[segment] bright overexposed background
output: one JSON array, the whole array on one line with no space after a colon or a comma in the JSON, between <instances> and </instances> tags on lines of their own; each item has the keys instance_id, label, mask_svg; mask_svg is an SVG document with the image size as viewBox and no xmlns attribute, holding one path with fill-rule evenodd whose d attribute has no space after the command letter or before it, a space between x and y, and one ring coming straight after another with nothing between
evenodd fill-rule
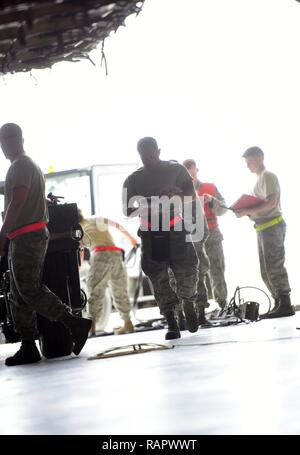
<instances>
[{"instance_id":1,"label":"bright overexposed background","mask_svg":"<svg viewBox=\"0 0 300 455\"><path fill-rule=\"evenodd\" d=\"M299 122L300 118L300 62L299 58L300 38L300 4L293 0L146 0L142 13L127 19L125 28L121 28L106 40L105 47L109 75L100 67L101 55L100 47L91 54L95 67L89 62L56 64L52 69L23 74L10 75L0 78L0 124L11 121L21 124L23 128L27 153L37 161L46 173L50 166L56 171L103 163L124 163L137 161L136 141L145 134L155 136L161 148L163 159L197 159L200 180L215 182L228 203L232 203L241 193L250 192L256 180L246 168L241 155L246 148L258 144L265 152L267 167L278 174L282 189L282 206L288 229L286 245L287 263L295 305L300 297L300 286L298 275L299 228L298 223L298 154L300 150ZM219 219L223 234L230 296L237 285L262 285L259 274L255 232L249 219L236 219L231 212ZM8 165L3 158L1 162L0 180L4 179Z\"/></svg>"}]
</instances>

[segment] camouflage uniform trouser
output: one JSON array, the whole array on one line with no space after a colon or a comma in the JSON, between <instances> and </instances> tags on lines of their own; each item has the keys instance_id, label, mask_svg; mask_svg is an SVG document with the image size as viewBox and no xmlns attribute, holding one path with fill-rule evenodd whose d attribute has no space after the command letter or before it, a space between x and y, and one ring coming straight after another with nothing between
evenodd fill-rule
<instances>
[{"instance_id":1,"label":"camouflage uniform trouser","mask_svg":"<svg viewBox=\"0 0 300 455\"><path fill-rule=\"evenodd\" d=\"M286 230L286 226L285 221L279 224L268 228L257 233L259 258L260 264L261 275L264 282L273 297L276 298L282 294L289 294L291 290L290 288L287 271L284 266L285 258L285 253L284 242Z\"/></svg>"},{"instance_id":2,"label":"camouflage uniform trouser","mask_svg":"<svg viewBox=\"0 0 300 455\"><path fill-rule=\"evenodd\" d=\"M122 253L118 251L102 251L92 254L91 259L91 265L87 281L88 299L88 311L93 320L105 320L105 314L104 313L105 309L106 290L110 284L114 300L114 304L122 319L129 320L131 307L127 290L127 273L122 260Z\"/></svg>"},{"instance_id":3,"label":"camouflage uniform trouser","mask_svg":"<svg viewBox=\"0 0 300 455\"><path fill-rule=\"evenodd\" d=\"M43 267L49 239L49 233L46 228L41 230L27 233L19 236L10 241L9 252L10 282L11 294L11 306L15 327L23 340L32 339L36 334L36 313L41 315L52 321L60 320L67 312L70 312L70 308L62 303L60 299L47 288L42 282Z\"/></svg>"},{"instance_id":4,"label":"camouflage uniform trouser","mask_svg":"<svg viewBox=\"0 0 300 455\"><path fill-rule=\"evenodd\" d=\"M224 274L225 274L225 262L223 248L222 243L223 237L219 229L215 228L210 231L208 239L206 240L205 247L206 252L209 259L210 266L209 273L209 278L212 290L213 298L220 304L224 303L227 298L227 287Z\"/></svg>"},{"instance_id":5,"label":"camouflage uniform trouser","mask_svg":"<svg viewBox=\"0 0 300 455\"><path fill-rule=\"evenodd\" d=\"M205 250L204 242L203 241L199 242L194 242L194 247L198 257L198 275L197 292L197 296L195 302L196 309L201 306L205 307L205 308L209 306L208 299L208 293L206 284L206 280L207 274L209 270L209 260ZM175 277L172 270L169 268L170 287L176 292L176 282ZM178 300L176 307L176 311L182 310L182 302Z\"/></svg>"},{"instance_id":6,"label":"camouflage uniform trouser","mask_svg":"<svg viewBox=\"0 0 300 455\"><path fill-rule=\"evenodd\" d=\"M174 311L177 304L183 301L192 303L196 302L197 294L198 266L198 258L194 246L192 242L186 242L186 233L177 231L170 231L170 238L169 249L170 253L169 260L163 261L156 261L152 259L152 246L150 233L145 232L141 233L142 243L142 254L141 263L144 273L148 276L152 283L154 290L154 295L160 309L161 314L164 315L170 311ZM170 272L173 274L175 281L173 290L170 284Z\"/></svg>"},{"instance_id":7,"label":"camouflage uniform trouser","mask_svg":"<svg viewBox=\"0 0 300 455\"><path fill-rule=\"evenodd\" d=\"M208 307L208 292L206 284L206 277L209 271L210 266L209 259L206 252L205 247L205 242L201 241L202 242L195 242L194 245L196 251L199 259L199 263L198 282L197 291L198 293L196 302L198 306L202 305L203 306Z\"/></svg>"}]
</instances>

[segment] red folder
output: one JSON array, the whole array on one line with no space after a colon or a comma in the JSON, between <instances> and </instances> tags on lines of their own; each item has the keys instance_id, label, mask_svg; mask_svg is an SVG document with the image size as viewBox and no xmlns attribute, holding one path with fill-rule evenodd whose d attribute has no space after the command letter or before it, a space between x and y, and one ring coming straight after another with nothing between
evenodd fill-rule
<instances>
[{"instance_id":1,"label":"red folder","mask_svg":"<svg viewBox=\"0 0 300 455\"><path fill-rule=\"evenodd\" d=\"M243 209L250 208L258 206L263 202L263 200L257 197L249 195L243 194L236 202L229 207L231 210L235 211Z\"/></svg>"}]
</instances>

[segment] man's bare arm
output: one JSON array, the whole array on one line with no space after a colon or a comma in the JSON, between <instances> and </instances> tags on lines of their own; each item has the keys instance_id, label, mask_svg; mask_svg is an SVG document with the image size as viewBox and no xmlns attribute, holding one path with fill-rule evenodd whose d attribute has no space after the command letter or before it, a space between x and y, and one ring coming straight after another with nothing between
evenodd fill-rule
<instances>
[{"instance_id":1,"label":"man's bare arm","mask_svg":"<svg viewBox=\"0 0 300 455\"><path fill-rule=\"evenodd\" d=\"M29 191L28 187L17 187L19 188L14 188L11 201L7 208L5 215L4 221L0 233L0 256L5 255L5 247L7 240L7 235L13 228L27 199Z\"/></svg>"},{"instance_id":2,"label":"man's bare arm","mask_svg":"<svg viewBox=\"0 0 300 455\"><path fill-rule=\"evenodd\" d=\"M5 216L0 235L5 236L11 231L16 222L27 199L29 192L29 188L25 187L19 187L13 189L12 199L10 203L7 208Z\"/></svg>"}]
</instances>

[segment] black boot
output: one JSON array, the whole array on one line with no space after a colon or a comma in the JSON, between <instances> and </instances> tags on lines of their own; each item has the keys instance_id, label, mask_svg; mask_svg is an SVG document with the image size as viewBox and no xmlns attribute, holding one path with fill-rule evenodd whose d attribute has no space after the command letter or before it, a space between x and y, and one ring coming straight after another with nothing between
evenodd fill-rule
<instances>
[{"instance_id":1,"label":"black boot","mask_svg":"<svg viewBox=\"0 0 300 455\"><path fill-rule=\"evenodd\" d=\"M20 349L11 357L10 357L5 360L5 364L8 366L15 366L19 365L36 363L40 361L41 357L34 340L29 340L31 341L22 341Z\"/></svg>"},{"instance_id":2,"label":"black boot","mask_svg":"<svg viewBox=\"0 0 300 455\"><path fill-rule=\"evenodd\" d=\"M170 311L164 314L168 325L168 330L165 336L166 341L167 340L180 338L181 337L180 332L177 321L175 316L175 312L174 311Z\"/></svg>"},{"instance_id":3,"label":"black boot","mask_svg":"<svg viewBox=\"0 0 300 455\"><path fill-rule=\"evenodd\" d=\"M269 313L266 314L271 314L275 312L277 312L278 309L280 305L280 298L278 297L276 298L274 298L274 306L270 312L269 310Z\"/></svg>"},{"instance_id":4,"label":"black boot","mask_svg":"<svg viewBox=\"0 0 300 455\"><path fill-rule=\"evenodd\" d=\"M291 316L295 315L295 311L293 306L291 304L290 295L288 294L283 294L279 296L279 303L277 307L275 306L273 310L269 313L266 316L267 319L277 318Z\"/></svg>"},{"instance_id":5,"label":"black boot","mask_svg":"<svg viewBox=\"0 0 300 455\"><path fill-rule=\"evenodd\" d=\"M196 332L198 329L198 318L194 303L184 301L183 304L183 308L187 324L187 329L192 333Z\"/></svg>"},{"instance_id":6,"label":"black boot","mask_svg":"<svg viewBox=\"0 0 300 455\"><path fill-rule=\"evenodd\" d=\"M66 313L60 320L70 331L74 342L73 353L79 355L88 337L92 324L92 320L76 316L71 313Z\"/></svg>"},{"instance_id":7,"label":"black boot","mask_svg":"<svg viewBox=\"0 0 300 455\"><path fill-rule=\"evenodd\" d=\"M279 306L280 302L280 301L279 297L275 298L274 299L274 307L267 313L263 313L265 314L259 315L260 320L261 319L265 319L269 318L269 315L273 313L275 310L276 312Z\"/></svg>"}]
</instances>

